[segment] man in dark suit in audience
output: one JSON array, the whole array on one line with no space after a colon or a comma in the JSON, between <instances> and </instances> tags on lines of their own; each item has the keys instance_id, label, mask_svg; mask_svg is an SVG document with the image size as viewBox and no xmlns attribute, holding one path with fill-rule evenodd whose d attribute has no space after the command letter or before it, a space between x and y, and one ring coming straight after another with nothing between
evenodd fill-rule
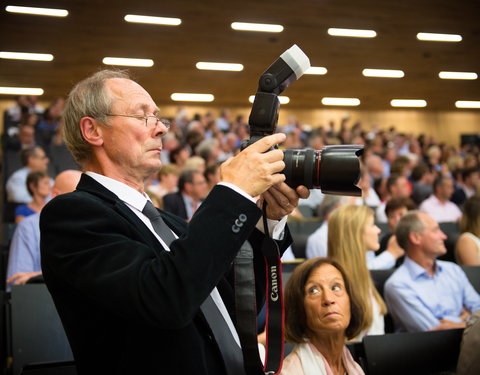
<instances>
[{"instance_id":1,"label":"man in dark suit in audience","mask_svg":"<svg viewBox=\"0 0 480 375\"><path fill-rule=\"evenodd\" d=\"M182 171L179 178L178 187L178 192L168 194L163 197L163 206L164 210L189 221L208 193L208 187L206 179L202 173L197 169L188 168Z\"/></svg>"},{"instance_id":2,"label":"man in dark suit in audience","mask_svg":"<svg viewBox=\"0 0 480 375\"><path fill-rule=\"evenodd\" d=\"M158 118L159 109L146 91L123 72L106 70L97 73L76 85L69 96L64 113L66 143L84 171L76 191L53 199L42 211L40 224L43 275L61 318L71 345L79 374L239 374L243 372L242 362L225 356L225 348L238 352L240 347L232 313L233 287L229 282L232 262L243 243L248 239L254 250L257 290L257 306L262 306L265 278L265 265L259 247L266 235L256 228L262 214L253 197L258 196L266 202L270 228L283 253L292 240L284 225L286 217L298 204L299 197L308 197L308 190L303 186L293 190L285 184L283 153L279 150L266 151L286 138L283 134L275 134L261 139L222 165L222 180L206 198L189 223L171 214L154 209L144 191L144 181L161 167L162 138L168 129ZM237 342L228 348L220 344L222 334ZM221 335L217 335L213 322L220 324ZM221 316L216 322L211 319L211 311ZM210 308L204 309L208 301Z\"/></svg>"}]
</instances>

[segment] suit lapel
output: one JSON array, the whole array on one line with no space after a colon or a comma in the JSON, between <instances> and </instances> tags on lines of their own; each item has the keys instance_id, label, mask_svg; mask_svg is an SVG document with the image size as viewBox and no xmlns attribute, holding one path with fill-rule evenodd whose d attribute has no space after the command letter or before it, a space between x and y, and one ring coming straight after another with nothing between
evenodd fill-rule
<instances>
[{"instance_id":1,"label":"suit lapel","mask_svg":"<svg viewBox=\"0 0 480 375\"><path fill-rule=\"evenodd\" d=\"M124 202L118 198L118 196L106 188L88 175L84 174L83 173L76 190L84 191L94 195L111 204L116 211L133 225L143 239L158 253L165 250L164 248L152 232Z\"/></svg>"}]
</instances>

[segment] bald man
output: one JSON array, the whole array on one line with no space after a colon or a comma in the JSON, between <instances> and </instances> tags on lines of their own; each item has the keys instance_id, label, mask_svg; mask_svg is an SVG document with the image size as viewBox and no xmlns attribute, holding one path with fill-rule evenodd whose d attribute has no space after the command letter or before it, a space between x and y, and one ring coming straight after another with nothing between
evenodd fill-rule
<instances>
[{"instance_id":1,"label":"bald man","mask_svg":"<svg viewBox=\"0 0 480 375\"><path fill-rule=\"evenodd\" d=\"M40 214L36 213L27 217L19 223L15 230L10 248L7 275L7 291L10 291L12 285L25 284L31 278L42 274L40 262L40 237L39 220ZM52 198L73 191L76 187L80 179L81 172L76 170L67 170L62 172L56 177L52 191Z\"/></svg>"}]
</instances>

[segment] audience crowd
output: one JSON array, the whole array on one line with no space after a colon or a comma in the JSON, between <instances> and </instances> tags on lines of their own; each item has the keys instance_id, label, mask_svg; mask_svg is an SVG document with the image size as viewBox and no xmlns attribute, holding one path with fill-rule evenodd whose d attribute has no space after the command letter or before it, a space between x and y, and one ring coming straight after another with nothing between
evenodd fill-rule
<instances>
[{"instance_id":1,"label":"audience crowd","mask_svg":"<svg viewBox=\"0 0 480 375\"><path fill-rule=\"evenodd\" d=\"M454 238L454 260L460 265L480 265L480 144L467 144L457 147L436 141L434 135L398 132L394 127L382 129L376 126L367 129L359 122L350 125L347 120L316 127L303 125L292 116L285 125L278 125L278 130L286 133L287 139L281 148L308 148L321 149L327 145L350 144L364 144L359 185L363 195L357 198L324 196L318 189L301 203L291 220L319 220L319 227L306 242L305 252L295 256L302 258L328 257L332 260L309 263L301 269L286 300L287 322L287 338L297 346L283 373L300 373L297 367L307 358L310 367L333 368L350 373L362 373L344 348L345 340L359 339L368 334L384 334L384 314L392 315L396 331L423 331L465 326L480 305L480 297L458 265L436 259L446 253L445 242L448 234L443 233L438 223L458 223L458 239ZM38 214L52 195L53 180L65 170L80 170L63 142L62 127L63 98L55 99L46 110L37 104L35 97L19 96L16 104L5 111L2 144L3 157L2 172L5 189L3 221L19 224L12 245L17 248L22 237L38 243ZM240 152L242 141L249 139L249 128L244 115L233 117L228 109L223 110L217 119L212 113L192 114L180 107L176 116L168 119L171 131L163 138L162 168L146 182L147 192L156 205L189 221L219 179L219 164ZM332 278L336 278L339 290L325 304L339 304L346 312L340 328L335 330L335 345L323 353L321 348L326 339L322 332L330 327L311 327L314 321L316 294L329 287ZM35 262L19 259L19 250L10 258L8 288L14 283L25 283L32 276L40 275L38 244L30 245L29 255ZM397 269L386 283L385 299L376 289L368 271L376 269ZM32 263L32 269L13 270L14 264ZM300 310L294 312L288 302L305 304ZM34 233L24 234L29 227Z\"/></svg>"}]
</instances>

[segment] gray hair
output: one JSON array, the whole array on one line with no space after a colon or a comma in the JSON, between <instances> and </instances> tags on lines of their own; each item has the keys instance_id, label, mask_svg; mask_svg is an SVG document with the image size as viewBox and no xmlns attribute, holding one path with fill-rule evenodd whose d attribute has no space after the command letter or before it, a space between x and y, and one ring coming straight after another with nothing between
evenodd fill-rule
<instances>
[{"instance_id":1,"label":"gray hair","mask_svg":"<svg viewBox=\"0 0 480 375\"><path fill-rule=\"evenodd\" d=\"M92 117L106 124L106 116L110 111L114 99L105 88L105 82L110 79L120 78L125 79L131 79L126 71L114 70L105 69L96 73L79 82L71 91L67 99L63 116L64 124L63 129L65 141L68 148L77 162L82 166L91 158L91 146L83 137L79 124L82 117Z\"/></svg>"},{"instance_id":2,"label":"gray hair","mask_svg":"<svg viewBox=\"0 0 480 375\"><path fill-rule=\"evenodd\" d=\"M425 224L420 217L421 211L416 210L412 210L405 214L400 220L397 224L395 228L395 235L398 243L400 247L407 251L410 246L409 234L413 232L416 233L421 233L425 228Z\"/></svg>"}]
</instances>

